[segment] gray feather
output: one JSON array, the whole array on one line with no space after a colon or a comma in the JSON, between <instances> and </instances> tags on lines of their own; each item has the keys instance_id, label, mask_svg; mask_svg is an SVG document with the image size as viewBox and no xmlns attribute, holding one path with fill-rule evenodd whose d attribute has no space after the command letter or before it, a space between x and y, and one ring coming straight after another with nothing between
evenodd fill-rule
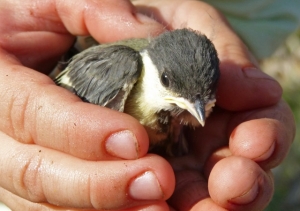
<instances>
[{"instance_id":1,"label":"gray feather","mask_svg":"<svg viewBox=\"0 0 300 211\"><path fill-rule=\"evenodd\" d=\"M181 29L165 33L153 40L147 49L152 60L162 75L163 71L168 77L170 81L170 85L169 89L181 94L182 96L191 101L194 102L197 96L201 96L201 100L203 100L203 104L206 104L216 90L217 83L220 76L219 65L219 61L216 50L212 42L204 35L189 29Z\"/></svg>"},{"instance_id":2,"label":"gray feather","mask_svg":"<svg viewBox=\"0 0 300 211\"><path fill-rule=\"evenodd\" d=\"M99 45L88 49L76 55L65 70L57 77L55 81L58 85L66 88L83 99L84 101L102 106L105 106L114 110L123 111L125 102L129 93L141 74L142 66L141 56L140 56L139 52L127 46L121 45L107 45L103 46Z\"/></svg>"}]
</instances>

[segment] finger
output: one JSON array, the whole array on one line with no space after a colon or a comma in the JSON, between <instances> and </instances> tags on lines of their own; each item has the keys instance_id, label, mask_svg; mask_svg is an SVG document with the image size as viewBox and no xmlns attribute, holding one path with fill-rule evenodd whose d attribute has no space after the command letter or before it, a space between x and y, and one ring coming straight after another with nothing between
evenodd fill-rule
<instances>
[{"instance_id":1,"label":"finger","mask_svg":"<svg viewBox=\"0 0 300 211\"><path fill-rule=\"evenodd\" d=\"M206 198L206 199L200 201L192 206L192 208L188 210L195 211L201 210L214 211L228 211L227 209L223 208L218 205L210 198Z\"/></svg>"},{"instance_id":2,"label":"finger","mask_svg":"<svg viewBox=\"0 0 300 211\"><path fill-rule=\"evenodd\" d=\"M160 33L164 30L162 26L152 19L142 14L137 13L130 1L126 0L113 0L91 1L79 1L75 2L70 0L67 1L63 0L57 0L56 5L57 13L70 33L78 35L86 35L90 34L99 41L102 42L114 41L120 39L136 37L144 37L156 35Z\"/></svg>"},{"instance_id":3,"label":"finger","mask_svg":"<svg viewBox=\"0 0 300 211\"><path fill-rule=\"evenodd\" d=\"M219 153L213 153L214 156L212 156L208 159L197 155L195 160L195 156L188 156L176 158L171 158L169 161L175 171L176 184L174 193L168 201L171 207L175 210L185 211L198 210L209 210L224 211L226 210L214 202L210 197L208 190L207 183L207 179L213 167L217 162L226 157L222 155L228 155L224 152ZM207 177L204 176L206 172ZM205 163L205 166L202 164Z\"/></svg>"},{"instance_id":4,"label":"finger","mask_svg":"<svg viewBox=\"0 0 300 211\"><path fill-rule=\"evenodd\" d=\"M95 211L96 209L79 209L68 207L60 207L47 203L37 203L29 201L26 200L18 196L13 194L6 190L0 187L0 191L1 201L5 203L11 210L22 210L27 209L25 210L38 211ZM168 206L164 201L160 202L161 201L157 202L152 203L154 204L139 206L127 209L123 209L123 211L142 211L140 210L147 211L164 211L168 210Z\"/></svg>"},{"instance_id":5,"label":"finger","mask_svg":"<svg viewBox=\"0 0 300 211\"><path fill-rule=\"evenodd\" d=\"M264 168L269 169L279 165L286 156L295 137L295 125L293 115L287 104L283 101L274 106L257 110L255 111L247 112L236 115L230 122L229 131L232 131L230 138L229 147L233 155L246 157L259 163Z\"/></svg>"},{"instance_id":6,"label":"finger","mask_svg":"<svg viewBox=\"0 0 300 211\"><path fill-rule=\"evenodd\" d=\"M191 28L207 35L213 42L217 50L220 61L221 76L217 96L217 104L227 110L236 111L252 109L275 104L280 100L282 92L280 85L272 78L259 70L257 63L254 58L250 53L247 48L230 27L225 18L214 8L202 2L196 1L172 1L172 5L167 1L152 2L148 0L137 1L138 9L148 15L152 14L159 21L165 24L168 28L173 29L185 27Z\"/></svg>"},{"instance_id":7,"label":"finger","mask_svg":"<svg viewBox=\"0 0 300 211\"><path fill-rule=\"evenodd\" d=\"M205 164L203 170L204 175L207 180L210 176L212 170L216 164L217 163L223 159L228 157L232 156L232 154L228 147L226 146L227 147L223 147L216 150L212 153L210 155L205 162Z\"/></svg>"},{"instance_id":8,"label":"finger","mask_svg":"<svg viewBox=\"0 0 300 211\"><path fill-rule=\"evenodd\" d=\"M74 95L63 89L55 85L49 78L44 75L21 66L17 64L13 65L11 57L4 57L0 62L1 69L0 72L0 89L5 91L0 94L4 100L0 102L1 114L0 125L0 129L13 138L21 142L30 144L34 143L54 149L69 153L78 157L91 160L108 159L115 157L126 159L135 159L144 155L147 153L149 143L145 129L140 125L138 121L128 115L90 104L84 103Z\"/></svg>"},{"instance_id":9,"label":"finger","mask_svg":"<svg viewBox=\"0 0 300 211\"><path fill-rule=\"evenodd\" d=\"M260 168L257 164L249 159L241 157L231 156L218 161L213 168L209 177L208 184L208 190L213 201L220 206L230 210L241 210L245 211L250 210L263 210L267 206L271 199L274 191L273 180L270 172L266 172Z\"/></svg>"},{"instance_id":10,"label":"finger","mask_svg":"<svg viewBox=\"0 0 300 211\"><path fill-rule=\"evenodd\" d=\"M229 140L229 154L226 152L225 154L246 157L258 163L263 169L269 169L279 165L286 156L290 148L295 136L295 124L292 112L288 106L284 101L280 101L278 104L273 106L245 112L235 113L225 112L219 109L215 110L208 120L205 129L200 129L190 132L189 139L191 140L192 148L197 159L204 163L209 156L215 151L223 147L228 146L228 138Z\"/></svg>"},{"instance_id":11,"label":"finger","mask_svg":"<svg viewBox=\"0 0 300 211\"><path fill-rule=\"evenodd\" d=\"M93 1L83 0L77 1L67 0L69 1L62 0L40 1L25 0L23 1L1 1L0 5L2 9L0 16L0 21L4 23L0 29L0 47L13 54L26 66L44 72L50 70L60 57L74 42L74 37L70 35L91 35L101 42L105 42L134 37L146 37L155 35L164 31L163 26L152 19L136 12L129 0L109 0Z\"/></svg>"},{"instance_id":12,"label":"finger","mask_svg":"<svg viewBox=\"0 0 300 211\"><path fill-rule=\"evenodd\" d=\"M36 3L39 1L28 1L30 0L20 1L18 0L13 2L9 1L1 1L0 4L1 9L0 20L3 24L0 27L0 48L16 56L21 63L26 66L42 71L42 70L49 71L54 66L54 62L57 62L60 57L74 42L74 37L67 32L65 28L54 14L53 8L48 5L51 1L38 2L45 5L42 7ZM50 12L44 16L42 14L46 9Z\"/></svg>"},{"instance_id":13,"label":"finger","mask_svg":"<svg viewBox=\"0 0 300 211\"><path fill-rule=\"evenodd\" d=\"M186 170L184 171L180 171L176 172L176 187L174 193L168 201L171 207L175 210L185 211L208 210L219 211L223 211L227 210L217 204L210 198L207 186L207 180L203 177L199 171Z\"/></svg>"},{"instance_id":14,"label":"finger","mask_svg":"<svg viewBox=\"0 0 300 211\"><path fill-rule=\"evenodd\" d=\"M0 138L1 143L0 158L2 164L0 168L1 175L0 182L0 186L12 193L32 202L42 203L46 202L58 206L78 208L113 209L118 209L151 204L168 199L174 190L174 175L171 167L165 160L158 156L154 155L149 155L141 159L130 161L114 161L98 162L86 161L55 151L35 145L30 145L22 144L1 133Z\"/></svg>"},{"instance_id":15,"label":"finger","mask_svg":"<svg viewBox=\"0 0 300 211\"><path fill-rule=\"evenodd\" d=\"M193 207L195 210L200 209L206 210L210 207L219 206L226 208L226 210L262 210L267 205L273 194L273 181L271 173L268 170L267 173L252 161L245 158L233 156L228 147L224 147L215 151L205 162L204 173L209 182L209 192L213 200L202 200ZM221 208L215 208L211 210L217 210ZM237 206L231 206L232 204Z\"/></svg>"},{"instance_id":16,"label":"finger","mask_svg":"<svg viewBox=\"0 0 300 211\"><path fill-rule=\"evenodd\" d=\"M199 201L203 200L209 197L209 195L207 189L207 183L206 179L201 176L200 172L193 170L182 170L184 171L179 171L175 172L176 183L176 187L174 192L170 199L169 198L168 202L172 208L173 207L176 210L184 211L188 210L195 204Z\"/></svg>"}]
</instances>

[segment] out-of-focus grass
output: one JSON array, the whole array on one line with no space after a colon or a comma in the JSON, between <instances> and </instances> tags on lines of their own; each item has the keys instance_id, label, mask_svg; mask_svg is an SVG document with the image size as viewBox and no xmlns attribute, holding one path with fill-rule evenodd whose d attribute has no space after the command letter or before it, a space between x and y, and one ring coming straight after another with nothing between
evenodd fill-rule
<instances>
[{"instance_id":1,"label":"out-of-focus grass","mask_svg":"<svg viewBox=\"0 0 300 211\"><path fill-rule=\"evenodd\" d=\"M275 179L275 193L272 201L266 210L269 211L300 211L300 132L299 134L300 128L300 29L297 32L290 36L284 44L275 52L273 56L263 61L262 62L262 69L269 74L276 78L282 86L284 91L283 97L290 106L294 114L296 123L296 128L297 130L295 140L287 157L281 165L273 170Z\"/></svg>"}]
</instances>

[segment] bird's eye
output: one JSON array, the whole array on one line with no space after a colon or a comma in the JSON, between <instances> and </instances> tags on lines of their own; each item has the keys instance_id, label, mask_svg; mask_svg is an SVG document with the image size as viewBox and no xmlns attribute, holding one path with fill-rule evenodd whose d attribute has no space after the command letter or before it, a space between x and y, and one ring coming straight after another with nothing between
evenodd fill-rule
<instances>
[{"instance_id":1,"label":"bird's eye","mask_svg":"<svg viewBox=\"0 0 300 211\"><path fill-rule=\"evenodd\" d=\"M162 73L161 77L161 81L164 86L167 87L169 86L169 79L165 72L163 73Z\"/></svg>"}]
</instances>

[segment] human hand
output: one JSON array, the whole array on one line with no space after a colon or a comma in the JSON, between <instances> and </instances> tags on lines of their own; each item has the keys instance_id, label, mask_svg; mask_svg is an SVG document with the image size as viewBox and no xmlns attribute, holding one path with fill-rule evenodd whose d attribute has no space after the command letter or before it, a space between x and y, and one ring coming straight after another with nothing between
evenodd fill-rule
<instances>
[{"instance_id":1,"label":"human hand","mask_svg":"<svg viewBox=\"0 0 300 211\"><path fill-rule=\"evenodd\" d=\"M194 210L263 210L270 201L274 191L272 175L270 169L280 164L286 155L293 140L295 132L295 125L292 113L286 103L281 100L282 90L277 82L259 70L258 64L242 42L227 24L223 16L213 8L201 2L195 1L168 0L160 1L142 0L144 1L134 1L139 11L154 17L170 29L188 27L206 34L214 43L219 55L221 75L217 96L217 107L208 119L204 128L188 131L191 153L184 157L169 159L175 171L176 179L176 190L168 201L171 207L179 211Z\"/></svg>"},{"instance_id":2,"label":"human hand","mask_svg":"<svg viewBox=\"0 0 300 211\"><path fill-rule=\"evenodd\" d=\"M142 202L122 200L119 197L126 193L124 186L130 179L135 177L136 169L140 172L150 167L157 177L165 195L163 199L168 198L172 191L172 180L173 176L167 164L157 156L153 155L134 161L121 161L122 165L113 165L109 167L106 162L95 166L95 162L87 164L88 160L94 161L105 160L116 160L108 164L120 162L115 156L127 159L131 159L144 156L147 150L147 143L145 133L139 124L130 117L90 105L80 103L77 98L59 89L52 87L52 83L45 76L23 67L19 72L10 71L20 78L14 77L14 89L9 89L2 84L2 88L11 92L4 93L3 99L18 100L13 104L17 111L22 111L22 105L30 109L23 113L16 113L10 109L11 105L2 103L2 114L9 117L0 122L1 130L22 143L35 143L39 145L27 145L21 144L4 135L1 143L4 147L0 156L5 155L0 159L5 165L1 166L1 175L5 175L0 179L1 190L2 200L13 206L32 206L38 209L45 208L59 209L52 204L64 206L81 207L88 207L95 206L106 209L109 201L112 206L120 208L128 206L147 204L148 209L159 210L166 210L166 204L161 201L155 202ZM106 9L113 5L112 16L104 12L95 17L95 12L101 6L83 7L79 1L73 8L66 9L66 5L72 3L68 2L64 3L57 1L57 7L63 8L56 15L50 11L55 5L42 5L43 11L40 4L36 6L37 11L41 11L38 17L42 14L51 14L52 19L42 23L52 23L55 31L60 33L34 33L40 38L48 37L57 44L56 46L45 43L44 39L37 45L28 44L28 39L23 43L18 43L19 39L10 39L14 42L1 41L6 51L11 52L26 66L46 72L50 68L53 61L72 44L73 39L66 30L77 35L88 34L88 30L100 42L111 41L132 36L131 32L138 36L146 36L163 31L161 26L144 17L149 28L140 26L140 30L133 30L139 28L131 15L132 10L128 7L124 8L125 1L102 1L97 3L106 5ZM223 74L219 90L218 103L221 108L233 111L243 111L277 104L280 97L281 91L277 84L273 81L260 80L256 81L243 78L240 70L242 66L251 65L250 58L241 42L227 27L222 20L216 27L222 26L229 35L223 37L233 39L232 42L226 43L221 38L213 40L218 50L223 67L221 69ZM215 149L228 145L228 139L223 132L221 139L213 141L214 147L204 144L201 149L202 158L191 159L187 164L193 168L188 168L188 171L176 171L178 184L183 177L177 174L193 172L197 177L187 176L183 188L178 187L170 201L170 205L180 210L189 210L194 204L194 208L199 207L209 206L213 209L229 206L226 197L230 190L221 194L219 198L209 198L206 181L202 180L203 187L195 184L194 188L188 188L205 175L199 175L199 171L204 169L202 165ZM200 3L190 2L182 4L178 2L157 2L161 8L144 8L144 12L151 11L157 19L171 28L176 28L184 26L196 29L208 35L213 31L210 22L195 23L200 14L193 9L194 4L199 8ZM135 148L125 155L122 146L118 149L105 148L105 140L111 133L127 129L135 134L139 148ZM99 183L94 187L93 191L97 191L105 183L103 194L98 194L92 205L88 203L87 196L91 196L87 192L86 177L77 177L73 176L89 176L91 172L95 173L95 169L101 171L106 168L111 169L101 178L91 177ZM277 154L268 158L265 165L269 164L268 169L281 161L291 142L283 142L284 136L280 141L276 140L276 144L280 143L284 146ZM124 18L120 18L120 15L127 20L126 34L120 33L104 34L100 32L105 29L111 32L117 30L124 32L121 28L115 29L116 24L107 23L107 17L112 17L113 22L118 20L122 22ZM21 67L19 62L4 52L0 52L7 62L2 62L1 66L10 70ZM247 96L240 95L243 91L253 90L253 86L262 91L263 101L256 102L258 96L253 95ZM281 113L288 118L288 126L293 126L288 108L284 106L282 109L272 108L270 113ZM22 103L22 96L15 98L20 90L24 92L31 90L29 101ZM257 200L258 196L248 207L263 208L267 202ZM187 157L172 162L176 170L182 168L181 164L186 165ZM270 143L274 143L277 136L271 128L266 127L265 134L271 134ZM26 174L34 178L24 178L22 174L26 168L22 170L22 166L32 166ZM188 12L193 8L192 16L181 16L176 26L176 18L184 12ZM269 183L259 183L260 190L270 190ZM59 192L53 192L53 182L64 185L62 189L59 185ZM292 132L278 124L280 128L289 135L288 140L291 140ZM27 53L23 51L19 52L18 47L25 45L29 49ZM213 125L213 119L217 114L211 117L204 131L209 129L209 125ZM42 42L52 51L45 50L39 51ZM218 111L219 118L223 115L230 116L228 111ZM26 116L26 127L22 124L15 124ZM209 176L209 166L214 162L206 162L206 171ZM1 33L5 39L10 37L11 33ZM232 170L232 168L225 168L223 164L219 171ZM70 156L47 148L60 150L71 155ZM233 96L232 90L236 91L234 87L238 87L238 92ZM259 167L255 166L254 171L263 172ZM119 188L115 196L116 189L112 190L116 183ZM266 200L272 194L268 193L262 198ZM62 18L67 30L59 23ZM34 166L37 163L41 163L43 168ZM112 121L104 124L100 119ZM40 179L35 183L34 174ZM22 84L22 78L30 83ZM31 112L38 115L29 118ZM239 157L238 159L227 163L238 163ZM109 179L109 175L114 175L114 180ZM51 181L46 181L48 177L55 178ZM190 192L194 196L187 200ZM30 8L23 8L30 14ZM45 154L39 157L39 150ZM29 201L42 202L50 203L32 203ZM2 80L8 83L6 78L2 76ZM275 88L274 93L270 93L271 88ZM50 165L52 161L60 165ZM17 175L13 183L12 175ZM214 10L209 7L210 11L216 15ZM105 128L95 127L102 124ZM239 186L230 186L241 190ZM34 122L39 123L33 125L27 124ZM224 181L221 176L217 181ZM249 148L251 152L256 145ZM210 188L217 191L221 188ZM4 12L2 17L8 18ZM126 165L132 167L123 169ZM63 169L65 173L58 174ZM71 183L70 178L76 178ZM235 181L230 178L225 181ZM80 185L76 184L81 178ZM215 31L211 34L219 35ZM52 103L59 101L59 105ZM202 129L194 133L201 133ZM236 152L241 151L238 146ZM120 152L112 155L108 153ZM222 126L227 126L226 121ZM247 157L242 152L241 156ZM90 6L91 2L85 2ZM233 117L227 117L228 121ZM66 161L61 164L58 161ZM80 174L83 170L86 174ZM188 194L180 194L184 191ZM179 200L175 204L175 198ZM222 202L226 202L222 204L214 202ZM39 22L43 27L46 25ZM33 105L36 107L27 106L25 105ZM9 116L14 117L11 121ZM238 168L237 173L242 171ZM129 14L124 12L130 10ZM278 123L284 122L280 119ZM259 174L255 173L253 178ZM42 186L41 179L45 185ZM242 126L238 121L237 125ZM121 12L118 8L123 8ZM236 77L240 81L235 81ZM66 135L65 130L69 130ZM26 163L27 159L31 162ZM86 10L86 12L77 12ZM228 129L228 133L232 130ZM250 139L248 143L252 143ZM101 146L96 148L93 146Z\"/></svg>"},{"instance_id":3,"label":"human hand","mask_svg":"<svg viewBox=\"0 0 300 211\"><path fill-rule=\"evenodd\" d=\"M158 155L146 155L148 148L148 139L144 128L130 116L97 106L85 103L67 91L55 85L50 78L40 72L49 73L61 55L68 50L74 41L74 35L91 35L101 42L112 41L134 36L141 37L158 34L163 31L163 26L141 14L136 14L133 7L128 1L112 0L90 1L59 1L34 1L30 0L14 1L0 1L0 18L0 86L1 94L0 110L1 114L0 125L0 175L0 200L14 210L87 210L100 209L163 210L167 209L166 199L170 197L174 189L174 174L170 165Z\"/></svg>"}]
</instances>

